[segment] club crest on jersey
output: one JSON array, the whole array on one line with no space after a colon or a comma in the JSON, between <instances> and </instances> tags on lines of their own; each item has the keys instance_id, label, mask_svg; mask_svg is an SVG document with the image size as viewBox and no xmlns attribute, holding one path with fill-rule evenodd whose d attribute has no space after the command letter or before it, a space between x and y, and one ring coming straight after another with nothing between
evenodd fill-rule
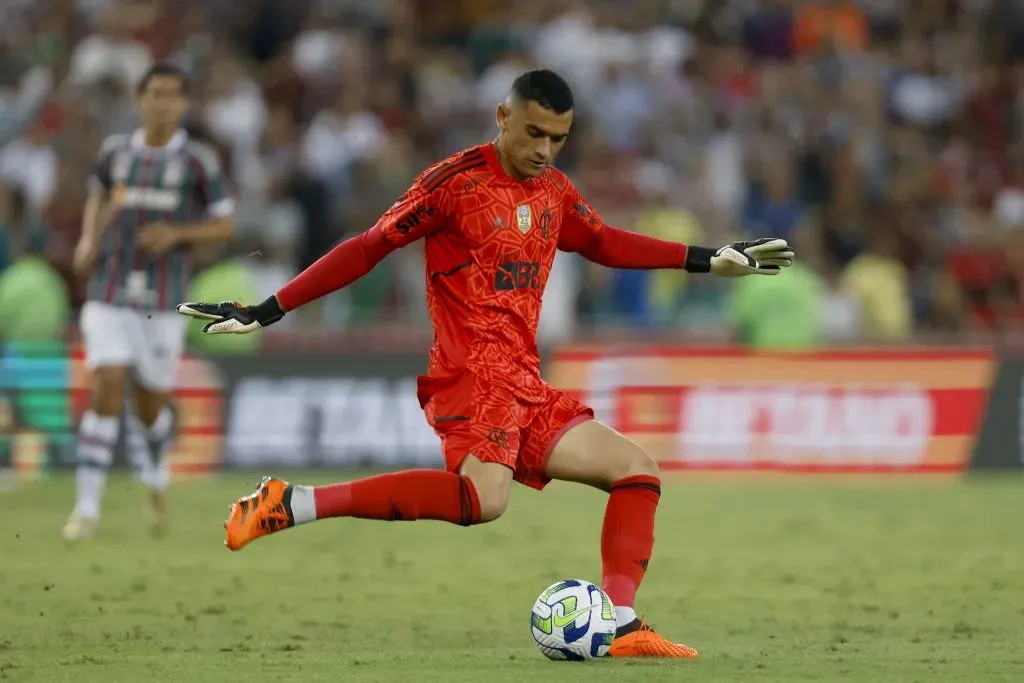
<instances>
[{"instance_id":1,"label":"club crest on jersey","mask_svg":"<svg viewBox=\"0 0 1024 683\"><path fill-rule=\"evenodd\" d=\"M551 231L554 215L550 209L544 207L539 219L539 225L542 235L545 240L551 238Z\"/></svg>"},{"instance_id":2,"label":"club crest on jersey","mask_svg":"<svg viewBox=\"0 0 1024 683\"><path fill-rule=\"evenodd\" d=\"M178 187L182 182L184 171L184 166L181 159L173 158L166 163L164 168L161 180L164 187Z\"/></svg>"},{"instance_id":3,"label":"club crest on jersey","mask_svg":"<svg viewBox=\"0 0 1024 683\"><path fill-rule=\"evenodd\" d=\"M529 205L520 205L516 207L516 217L517 225L520 231L525 234L532 228L532 217L531 210Z\"/></svg>"}]
</instances>

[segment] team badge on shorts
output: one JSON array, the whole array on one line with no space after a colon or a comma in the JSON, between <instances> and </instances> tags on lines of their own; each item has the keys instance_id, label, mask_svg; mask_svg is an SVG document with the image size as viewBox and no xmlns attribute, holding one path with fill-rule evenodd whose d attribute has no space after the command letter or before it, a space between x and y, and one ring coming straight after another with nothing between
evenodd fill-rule
<instances>
[{"instance_id":1,"label":"team badge on shorts","mask_svg":"<svg viewBox=\"0 0 1024 683\"><path fill-rule=\"evenodd\" d=\"M516 218L518 227L523 234L527 233L532 226L532 217L530 207L529 205L520 205L516 207Z\"/></svg>"}]
</instances>

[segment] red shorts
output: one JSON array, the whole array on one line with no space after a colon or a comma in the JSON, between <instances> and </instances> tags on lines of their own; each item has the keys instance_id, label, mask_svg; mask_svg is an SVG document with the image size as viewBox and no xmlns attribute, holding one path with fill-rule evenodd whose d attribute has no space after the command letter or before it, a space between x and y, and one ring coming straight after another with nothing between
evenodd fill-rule
<instances>
[{"instance_id":1,"label":"red shorts","mask_svg":"<svg viewBox=\"0 0 1024 683\"><path fill-rule=\"evenodd\" d=\"M546 385L546 399L537 405L518 401L512 390L489 382L468 371L460 379L433 394L424 407L426 418L441 438L447 470L454 472L458 471L467 455L472 454L483 462L498 462L512 469L514 480L538 490L543 489L551 479L545 473L547 461L556 444L567 431L578 424L594 417L592 410L564 392Z\"/></svg>"}]
</instances>

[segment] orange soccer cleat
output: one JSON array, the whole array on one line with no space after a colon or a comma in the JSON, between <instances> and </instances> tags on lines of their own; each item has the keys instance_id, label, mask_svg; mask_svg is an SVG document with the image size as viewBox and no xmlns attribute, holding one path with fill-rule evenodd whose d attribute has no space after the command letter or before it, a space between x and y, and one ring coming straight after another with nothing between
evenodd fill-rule
<instances>
[{"instance_id":1,"label":"orange soccer cleat","mask_svg":"<svg viewBox=\"0 0 1024 683\"><path fill-rule=\"evenodd\" d=\"M226 534L225 545L232 551L238 550L259 537L293 526L294 522L286 497L291 496L288 482L265 476L256 491L250 495L240 498L230 506L228 519L224 523Z\"/></svg>"},{"instance_id":2,"label":"orange soccer cleat","mask_svg":"<svg viewBox=\"0 0 1024 683\"><path fill-rule=\"evenodd\" d=\"M699 656L696 650L686 645L671 642L657 632L642 620L638 620L633 624L627 625L623 630L628 631L616 637L609 650L608 655L614 657L638 657L695 659Z\"/></svg>"}]
</instances>

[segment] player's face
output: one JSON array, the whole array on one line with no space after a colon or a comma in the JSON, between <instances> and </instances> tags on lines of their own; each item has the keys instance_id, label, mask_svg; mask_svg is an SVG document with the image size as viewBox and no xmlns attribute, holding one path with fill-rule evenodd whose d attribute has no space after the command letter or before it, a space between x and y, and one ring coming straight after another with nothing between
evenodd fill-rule
<instances>
[{"instance_id":1,"label":"player's face","mask_svg":"<svg viewBox=\"0 0 1024 683\"><path fill-rule=\"evenodd\" d=\"M139 95L138 102L143 126L148 129L154 128L164 130L177 128L188 109L188 98L183 89L182 79L172 75L158 75L152 77Z\"/></svg>"},{"instance_id":2,"label":"player's face","mask_svg":"<svg viewBox=\"0 0 1024 683\"><path fill-rule=\"evenodd\" d=\"M502 150L512 168L520 178L527 179L539 176L554 160L564 145L571 127L573 116L572 111L558 114L545 108L533 101L522 103L518 102L498 106L497 121L503 139Z\"/></svg>"}]
</instances>

